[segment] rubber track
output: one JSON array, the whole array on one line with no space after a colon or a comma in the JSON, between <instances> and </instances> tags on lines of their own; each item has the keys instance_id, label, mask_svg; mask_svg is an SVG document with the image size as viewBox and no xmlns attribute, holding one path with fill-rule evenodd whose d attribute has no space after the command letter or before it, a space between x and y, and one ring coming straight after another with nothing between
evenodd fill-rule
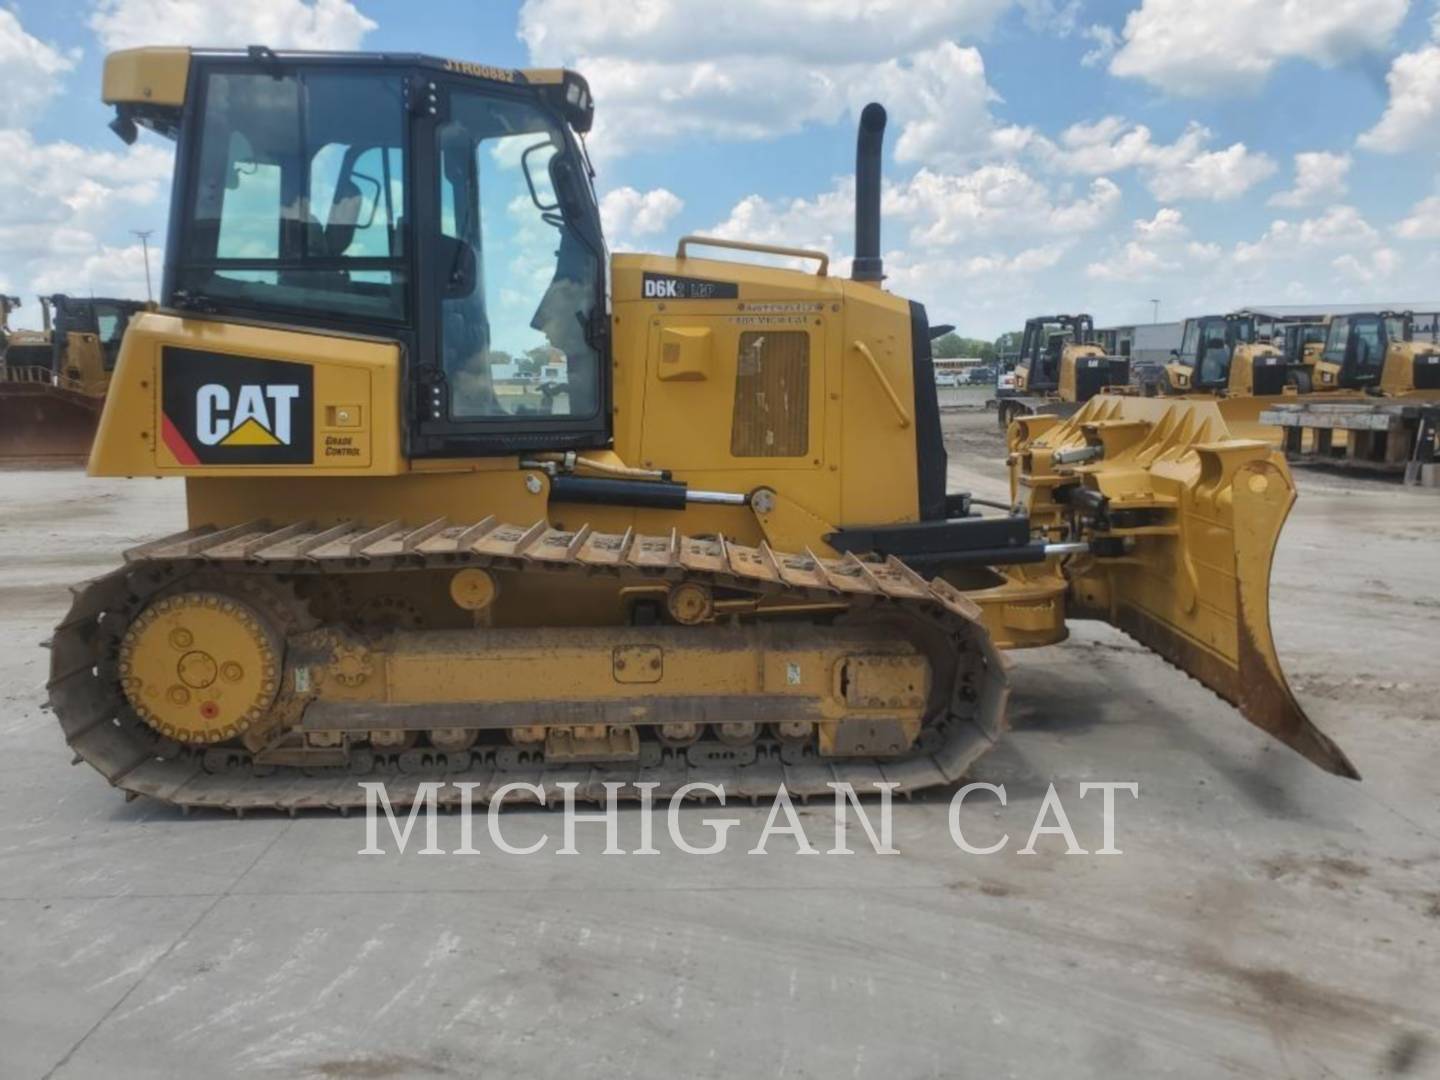
<instances>
[{"instance_id":1,"label":"rubber track","mask_svg":"<svg viewBox=\"0 0 1440 1080\"><path fill-rule=\"evenodd\" d=\"M392 806L411 804L421 783L440 780L440 803L459 803L458 783L475 783L474 802L487 803L503 784L518 781L544 785L551 801L561 798L555 784L575 781L577 799L604 801L606 782L655 782L657 799L697 780L721 786L730 798L769 799L782 784L793 797L832 796L829 782L849 782L860 793L883 781L898 784L901 794L955 782L1001 736L1008 693L1005 666L971 602L941 579L929 583L894 558L881 562L780 553L709 538L557 530L542 522L520 527L489 518L469 525L439 519L416 529L394 522L377 527L348 523L323 529L307 523L276 527L264 522L177 534L127 551L123 567L73 589L73 605L53 636L49 699L77 763L84 760L129 797L143 796L188 809L345 811L365 805L364 777L344 768L241 767L213 770L214 755L167 745L126 706L115 673L115 654L128 619L151 594L199 569L269 576L488 567L507 572L653 577L666 582L686 581L807 602L843 602L858 610L916 620L923 635L942 635L959 658L949 708L931 717L913 749L901 759L836 761L760 743L755 760L725 764L711 751L693 765L685 753L644 741L641 762L588 765L516 764L492 747L479 746L461 755L401 753L370 778L384 778Z\"/></svg>"}]
</instances>

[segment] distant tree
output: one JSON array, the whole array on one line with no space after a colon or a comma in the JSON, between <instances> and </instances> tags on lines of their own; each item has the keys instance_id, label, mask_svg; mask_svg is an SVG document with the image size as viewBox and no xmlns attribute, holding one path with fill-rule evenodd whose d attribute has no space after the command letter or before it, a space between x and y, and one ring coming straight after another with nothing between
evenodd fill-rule
<instances>
[{"instance_id":1,"label":"distant tree","mask_svg":"<svg viewBox=\"0 0 1440 1080\"><path fill-rule=\"evenodd\" d=\"M965 351L965 341L953 332L949 332L932 342L932 357L939 359L951 359L964 357L968 355Z\"/></svg>"},{"instance_id":2,"label":"distant tree","mask_svg":"<svg viewBox=\"0 0 1440 1080\"><path fill-rule=\"evenodd\" d=\"M988 341L960 336L953 331L944 335L932 343L932 356L937 359L979 359L987 363L994 360L996 353L994 345Z\"/></svg>"}]
</instances>

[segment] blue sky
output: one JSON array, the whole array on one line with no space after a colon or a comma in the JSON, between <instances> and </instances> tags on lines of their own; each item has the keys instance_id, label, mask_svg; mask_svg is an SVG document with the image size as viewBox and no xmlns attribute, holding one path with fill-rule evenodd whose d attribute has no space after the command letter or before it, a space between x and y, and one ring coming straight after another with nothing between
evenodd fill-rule
<instances>
[{"instance_id":1,"label":"blue sky","mask_svg":"<svg viewBox=\"0 0 1440 1080\"><path fill-rule=\"evenodd\" d=\"M1091 310L1102 322L1147 321L1156 297L1164 317L1263 302L1432 300L1440 225L1440 28L1432 0L1058 0L612 0L249 0L244 4L179 0L25 0L0 9L0 223L0 288L26 297L19 322L33 323L37 290L144 295L143 263L130 229L164 229L170 149L151 135L129 150L108 132L97 86L106 49L147 41L421 51L506 66L570 64L587 73L596 92L599 121L591 141L612 246L669 251L680 233L703 232L850 252L850 174L856 113L872 98L889 106L885 242L891 289L926 302L933 318L990 337L1042 309Z\"/></svg>"}]
</instances>

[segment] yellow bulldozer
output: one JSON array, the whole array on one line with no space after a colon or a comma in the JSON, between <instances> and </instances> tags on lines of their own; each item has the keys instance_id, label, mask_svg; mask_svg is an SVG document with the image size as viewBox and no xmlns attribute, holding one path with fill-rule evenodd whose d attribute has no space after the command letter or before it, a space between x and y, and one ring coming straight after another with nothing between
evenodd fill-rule
<instances>
[{"instance_id":1,"label":"yellow bulldozer","mask_svg":"<svg viewBox=\"0 0 1440 1080\"><path fill-rule=\"evenodd\" d=\"M141 302L110 298L80 298L59 294L39 298L43 330L9 330L8 315L20 302L18 297L4 298L5 327L3 355L0 359L0 463L82 464L87 460L108 385L128 320L146 306Z\"/></svg>"},{"instance_id":2,"label":"yellow bulldozer","mask_svg":"<svg viewBox=\"0 0 1440 1080\"><path fill-rule=\"evenodd\" d=\"M1172 354L1161 381L1162 391L1172 395L1207 394L1235 398L1278 395L1294 384L1286 358L1280 347L1261 331L1256 315L1249 313L1186 318L1183 326L1181 344Z\"/></svg>"},{"instance_id":3,"label":"yellow bulldozer","mask_svg":"<svg viewBox=\"0 0 1440 1080\"><path fill-rule=\"evenodd\" d=\"M1356 391L1388 397L1440 399L1440 343L1436 339L1436 315L1426 315L1424 330L1417 332L1417 318L1414 312L1369 312L1338 315L1330 319L1323 346L1313 363L1312 379L1314 391Z\"/></svg>"},{"instance_id":4,"label":"yellow bulldozer","mask_svg":"<svg viewBox=\"0 0 1440 1080\"><path fill-rule=\"evenodd\" d=\"M1129 358L1107 355L1094 329L1092 317L1087 314L1032 317L1026 321L1019 354L1013 367L1014 391L999 398L996 404L1000 429L1005 431L1015 417L1043 412L1054 415L1069 415L1097 394L1127 388L1130 380Z\"/></svg>"},{"instance_id":5,"label":"yellow bulldozer","mask_svg":"<svg viewBox=\"0 0 1440 1080\"><path fill-rule=\"evenodd\" d=\"M438 779L442 800L503 798L508 784L575 780L581 799L720 783L734 796L829 794L832 781L912 790L955 782L1003 732L1008 688L1003 650L1062 641L1068 615L1106 619L1183 667L1258 725L1330 772L1355 778L1355 767L1307 718L1286 687L1267 624L1270 557L1295 492L1284 462L1268 446L1231 439L1213 403L1096 396L1069 419L1042 418L1013 461L1017 511L980 516L967 495L949 491L925 309L882 289L880 201L884 108L867 105L858 124L854 273L837 280L825 253L687 236L672 255L607 255L583 140L594 115L589 85L574 71L517 71L423 57L160 49L111 54L103 83L123 138L142 125L178 140L162 304L129 325L89 466L94 475L184 477L190 528L128 551L120 568L79 588L52 641L51 705L75 754L128 795L235 811L364 805L357 777L383 775L397 805ZM724 256L761 252L809 262L810 269L776 269Z\"/></svg>"}]
</instances>

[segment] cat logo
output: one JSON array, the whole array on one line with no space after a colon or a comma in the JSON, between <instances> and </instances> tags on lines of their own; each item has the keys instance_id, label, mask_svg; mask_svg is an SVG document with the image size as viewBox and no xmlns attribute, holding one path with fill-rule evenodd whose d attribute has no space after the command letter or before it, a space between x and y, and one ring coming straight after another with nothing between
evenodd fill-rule
<instances>
[{"instance_id":1,"label":"cat logo","mask_svg":"<svg viewBox=\"0 0 1440 1080\"><path fill-rule=\"evenodd\" d=\"M280 360L266 360L166 346L163 353L161 438L170 455L180 466L242 465L249 466L311 464L314 459L314 369L310 365Z\"/></svg>"},{"instance_id":2,"label":"cat logo","mask_svg":"<svg viewBox=\"0 0 1440 1080\"><path fill-rule=\"evenodd\" d=\"M200 387L196 397L196 426L198 441L207 446L266 446L289 445L291 441L291 410L293 402L300 396L300 387L294 384L246 385L239 386L232 413L230 389L221 384L210 383Z\"/></svg>"}]
</instances>

